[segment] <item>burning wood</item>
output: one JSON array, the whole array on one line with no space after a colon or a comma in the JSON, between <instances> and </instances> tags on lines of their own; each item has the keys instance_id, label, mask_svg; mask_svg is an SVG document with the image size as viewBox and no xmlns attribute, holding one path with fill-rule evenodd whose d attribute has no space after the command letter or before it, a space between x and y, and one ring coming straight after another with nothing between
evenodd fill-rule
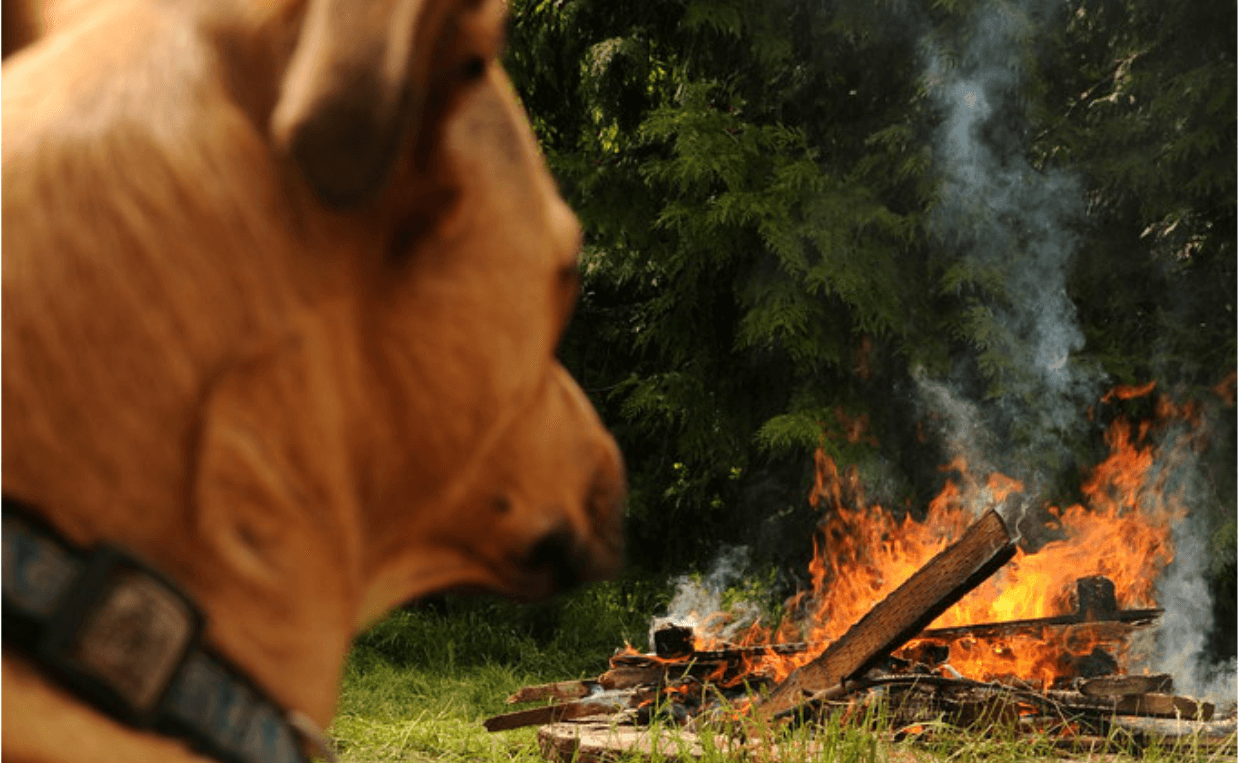
<instances>
[{"instance_id":1,"label":"burning wood","mask_svg":"<svg viewBox=\"0 0 1238 763\"><path fill-rule=\"evenodd\" d=\"M811 662L792 673L758 708L758 714L767 718L794 707L812 689L825 689L857 676L921 631L930 622L991 575L1014 555L1015 547L1003 521L996 511L989 510L956 542L934 557Z\"/></svg>"},{"instance_id":2,"label":"burning wood","mask_svg":"<svg viewBox=\"0 0 1238 763\"><path fill-rule=\"evenodd\" d=\"M1085 624L1131 628L1153 623L1160 610L1123 610L1089 601L1085 590L1105 590L1105 580L1080 579L1077 612L1048 618L923 631L918 646L879 664L871 655L864 670L850 672L845 680L804 690L790 706L771 713L769 700L757 709L777 719L827 713L832 705L848 705L871 690L882 689L887 699L897 699L907 720L936 713L959 722L990 714L1001 703L1054 716L1082 719L1099 729L1107 717L1118 715L1209 720L1215 708L1210 704L1172 695L1172 678L1167 675L1133 676L1114 674L1076 680L1073 690L1043 690L1021 682L986 682L929 672L931 663L948 672L949 646L923 640L929 637L948 641L973 635L1032 631L1038 628L1070 627ZM770 678L748 671L754 657L814 652L814 644L801 643L696 649L693 629L673 624L654 632L652 655L622 650L612 657L610 669L596 678L524 687L506 699L511 704L553 700L554 704L492 716L484 724L493 731L599 716L624 717L631 723L645 722L659 705L670 708L671 721L684 722L688 703L699 709L709 694L727 695L741 705L750 691L771 684ZM870 654L888 653L887 644Z\"/></svg>"},{"instance_id":3,"label":"burning wood","mask_svg":"<svg viewBox=\"0 0 1238 763\"><path fill-rule=\"evenodd\" d=\"M1039 634L1046 628L1094 623L1109 625L1124 625L1136 628L1154 623L1164 612L1158 608L1150 608L1123 610L1118 608L1112 581L1100 576L1085 577L1076 581L1077 597L1076 612L1069 614L944 628L928 629L921 632L918 638L948 641L964 637L1010 636L1021 633Z\"/></svg>"},{"instance_id":4,"label":"burning wood","mask_svg":"<svg viewBox=\"0 0 1238 763\"><path fill-rule=\"evenodd\" d=\"M741 718L757 715L778 721L813 722L837 713L852 719L877 702L889 715L895 737L924 738L940 718L962 727L999 725L1047 733L1061 745L1102 744L1116 728L1135 741L1194 733L1193 743L1233 750L1236 710L1224 710L1222 721L1210 721L1217 709L1210 703L1175 695L1171 677L1124 675L1132 635L1161 617L1154 598L1156 575L1173 556L1171 525L1183 514L1152 468L1154 454L1128 422L1116 421L1106 437L1112 452L1081 485L1087 504L1049 509L1051 534L1034 550L1015 548L1003 519L991 511L971 523L974 501L1001 502L1022 486L1000 475L971 480L964 464L950 466L964 477L962 490L949 481L922 523L884 513L878 506L843 506L833 462L819 453L814 501L828 501L810 570L813 587L786 605L791 614L776 634L757 625L726 641L708 630L676 625L655 631L651 655L623 649L611 658L610 669L595 679L524 688L509 701L554 701L550 706L496 716L486 723L491 730L543 723L539 736L548 757L563 761L587 749L583 733L595 734L588 744L616 744L608 751L646 751L648 736L632 730L654 718L726 732ZM551 723L600 713L600 722ZM745 743L722 734L727 749Z\"/></svg>"},{"instance_id":5,"label":"burning wood","mask_svg":"<svg viewBox=\"0 0 1238 763\"><path fill-rule=\"evenodd\" d=\"M950 642L965 638L1006 637L1022 634L1040 636L1050 629L1065 629L1073 626L1090 625L1094 641L1120 640L1132 631L1154 624L1164 612L1160 608L1118 609L1112 583L1103 577L1094 576L1077 580L1077 611L1070 614L922 630L914 638L915 645L903 656L932 665L947 662ZM827 645L810 642L797 642L776 644L730 645L705 649L695 648L693 628L670 623L653 632L654 655L663 660L685 660L699 665L751 661L762 657L820 653ZM620 655L615 664L625 666L648 666L650 662L645 655ZM1093 600L1096 590L1102 591L1099 603Z\"/></svg>"},{"instance_id":6,"label":"burning wood","mask_svg":"<svg viewBox=\"0 0 1238 763\"><path fill-rule=\"evenodd\" d=\"M844 651L827 647L816 660L779 685L755 711L775 720L819 718L875 700L888 703L895 726L906 729L940 718L962 727L998 722L1041 730L1067 723L1102 740L1124 717L1209 722L1215 712L1212 704L1172 694L1172 678L1167 675L1107 675L1076 679L1070 690L1042 688L1018 681L980 681L933 671L928 663L949 674L949 642L979 635L1033 633L1045 628L1114 627L1125 633L1155 621L1160 610L1119 610L1107 579L1085 578L1077 582L1077 610L1070 615L915 632L914 625L928 621L951 599L999 564L1005 553L1004 526L985 515L977 532L985 541L964 538L925 566L931 570L967 550L971 563L952 562L950 575L961 584L937 583L917 589L934 591L908 612L892 619L876 637L863 636L876 647ZM735 708L742 708L752 692L773 682L751 668L755 658L815 652L820 645L801 643L697 648L697 636L687 626L669 625L654 632L652 655L621 649L611 659L610 669L596 678L524 687L506 699L513 704L551 700L550 704L486 718L485 727L492 732L532 725L543 726L539 736L548 758L568 760L590 746L639 751L645 745L639 734L615 732L617 726L641 727L657 716L677 725L701 722L710 706L733 718ZM830 654L850 654L850 671L831 662ZM896 657L889 654L912 636L919 642ZM871 611L879 613L902 597L892 594ZM811 682L820 675L841 677L831 685ZM772 701L781 695L795 698L781 708ZM866 617L840 640L855 632L863 634L873 626L859 627Z\"/></svg>"}]
</instances>

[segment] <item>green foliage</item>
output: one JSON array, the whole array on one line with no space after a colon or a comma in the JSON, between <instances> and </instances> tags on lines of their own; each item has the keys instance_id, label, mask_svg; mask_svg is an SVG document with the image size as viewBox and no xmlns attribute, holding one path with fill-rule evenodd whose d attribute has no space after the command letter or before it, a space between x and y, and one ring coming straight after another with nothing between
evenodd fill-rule
<instances>
[{"instance_id":1,"label":"green foliage","mask_svg":"<svg viewBox=\"0 0 1238 763\"><path fill-rule=\"evenodd\" d=\"M918 213L906 200L925 194L926 155L892 90L914 91L910 51L898 50L897 40L860 37L809 2L608 4L576 1L555 14L543 3L514 4L513 79L535 118L548 157L590 234L584 256L585 294L562 352L626 445L633 490L637 562L663 569L699 559L722 536L744 532L731 513L741 491L779 470L778 459L800 459L821 437L804 425L812 416L856 395L877 398L881 390L839 391L856 385L856 354L863 342L882 341L881 361L896 360L919 332L909 315L928 306L896 255L916 247L922 231ZM857 56L874 48L899 61L900 79L878 85ZM567 78L576 81L572 93L551 103L540 98ZM866 107L835 114L830 97L864 100ZM576 50L578 65L547 66L566 49ZM686 522L703 533L675 533ZM792 439L783 424L801 423ZM832 124L860 129L830 132Z\"/></svg>"}]
</instances>

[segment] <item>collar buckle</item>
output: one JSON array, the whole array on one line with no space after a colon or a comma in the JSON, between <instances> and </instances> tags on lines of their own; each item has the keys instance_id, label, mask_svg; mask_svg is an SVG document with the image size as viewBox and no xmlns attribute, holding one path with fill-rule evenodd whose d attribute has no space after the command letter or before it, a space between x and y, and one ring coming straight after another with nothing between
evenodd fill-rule
<instances>
[{"instance_id":1,"label":"collar buckle","mask_svg":"<svg viewBox=\"0 0 1238 763\"><path fill-rule=\"evenodd\" d=\"M27 553L5 554L6 621L12 615L34 637L25 644L63 683L121 721L143 729L153 724L160 703L189 652L199 644L204 620L194 605L158 572L106 543L93 549L78 564L68 564L54 553L54 547L24 522L5 517L4 528L6 552L15 547ZM26 597L9 597L14 589L24 589ZM24 601L41 604L30 610L19 605Z\"/></svg>"}]
</instances>

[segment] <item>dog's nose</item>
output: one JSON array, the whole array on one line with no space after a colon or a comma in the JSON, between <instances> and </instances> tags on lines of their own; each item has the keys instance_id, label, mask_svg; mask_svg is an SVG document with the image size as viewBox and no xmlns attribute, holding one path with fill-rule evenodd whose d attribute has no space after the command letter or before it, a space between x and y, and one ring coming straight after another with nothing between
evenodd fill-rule
<instances>
[{"instance_id":1,"label":"dog's nose","mask_svg":"<svg viewBox=\"0 0 1238 763\"><path fill-rule=\"evenodd\" d=\"M599 466L582 502L589 525L589 533L583 535L574 530L569 521L560 522L534 542L525 554L522 565L529 573L550 581L555 591L565 591L583 583L606 579L617 573L622 565L623 551L623 523L626 488L620 460L616 457Z\"/></svg>"},{"instance_id":2,"label":"dog's nose","mask_svg":"<svg viewBox=\"0 0 1238 763\"><path fill-rule=\"evenodd\" d=\"M496 554L496 566L510 570L510 578L495 586L516 596L537 599L578 584L611 577L621 569L623 551L623 529L627 488L622 456L615 440L605 428L584 393L561 366L555 365L545 384L520 417L514 419L490 457L486 488L490 497L478 501L498 523L493 534L480 544Z\"/></svg>"},{"instance_id":3,"label":"dog's nose","mask_svg":"<svg viewBox=\"0 0 1238 763\"><path fill-rule=\"evenodd\" d=\"M522 564L528 572L548 578L556 591L567 591L584 583L602 580L615 575L623 564L623 539L624 488L608 479L596 479L583 504L591 524L591 533L583 537L566 521L556 525L529 547Z\"/></svg>"},{"instance_id":4,"label":"dog's nose","mask_svg":"<svg viewBox=\"0 0 1238 763\"><path fill-rule=\"evenodd\" d=\"M569 528L561 526L541 538L532 546L527 555L524 566L535 574L548 574L556 591L564 591L576 587L585 580L589 561L583 548Z\"/></svg>"}]
</instances>

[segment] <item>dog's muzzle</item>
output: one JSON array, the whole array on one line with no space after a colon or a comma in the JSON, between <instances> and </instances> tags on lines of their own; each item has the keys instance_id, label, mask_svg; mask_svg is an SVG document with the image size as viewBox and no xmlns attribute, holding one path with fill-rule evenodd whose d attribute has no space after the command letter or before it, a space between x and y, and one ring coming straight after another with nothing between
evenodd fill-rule
<instances>
[{"instance_id":1,"label":"dog's muzzle","mask_svg":"<svg viewBox=\"0 0 1238 763\"><path fill-rule=\"evenodd\" d=\"M555 591L566 591L585 583L607 579L617 574L622 564L624 540L623 536L624 494L621 482L615 482L610 478L598 478L595 482L584 502L586 513L593 521L593 535L583 539L568 526L562 525L537 540L529 550L521 565L532 577L549 579Z\"/></svg>"},{"instance_id":2,"label":"dog's muzzle","mask_svg":"<svg viewBox=\"0 0 1238 763\"><path fill-rule=\"evenodd\" d=\"M494 542L507 548L502 565L509 570L510 593L521 599L537 599L585 583L610 578L619 571L623 560L626 478L619 448L576 383L560 368L537 403L516 420L495 455L492 484L499 489L493 503L500 508Z\"/></svg>"}]
</instances>

